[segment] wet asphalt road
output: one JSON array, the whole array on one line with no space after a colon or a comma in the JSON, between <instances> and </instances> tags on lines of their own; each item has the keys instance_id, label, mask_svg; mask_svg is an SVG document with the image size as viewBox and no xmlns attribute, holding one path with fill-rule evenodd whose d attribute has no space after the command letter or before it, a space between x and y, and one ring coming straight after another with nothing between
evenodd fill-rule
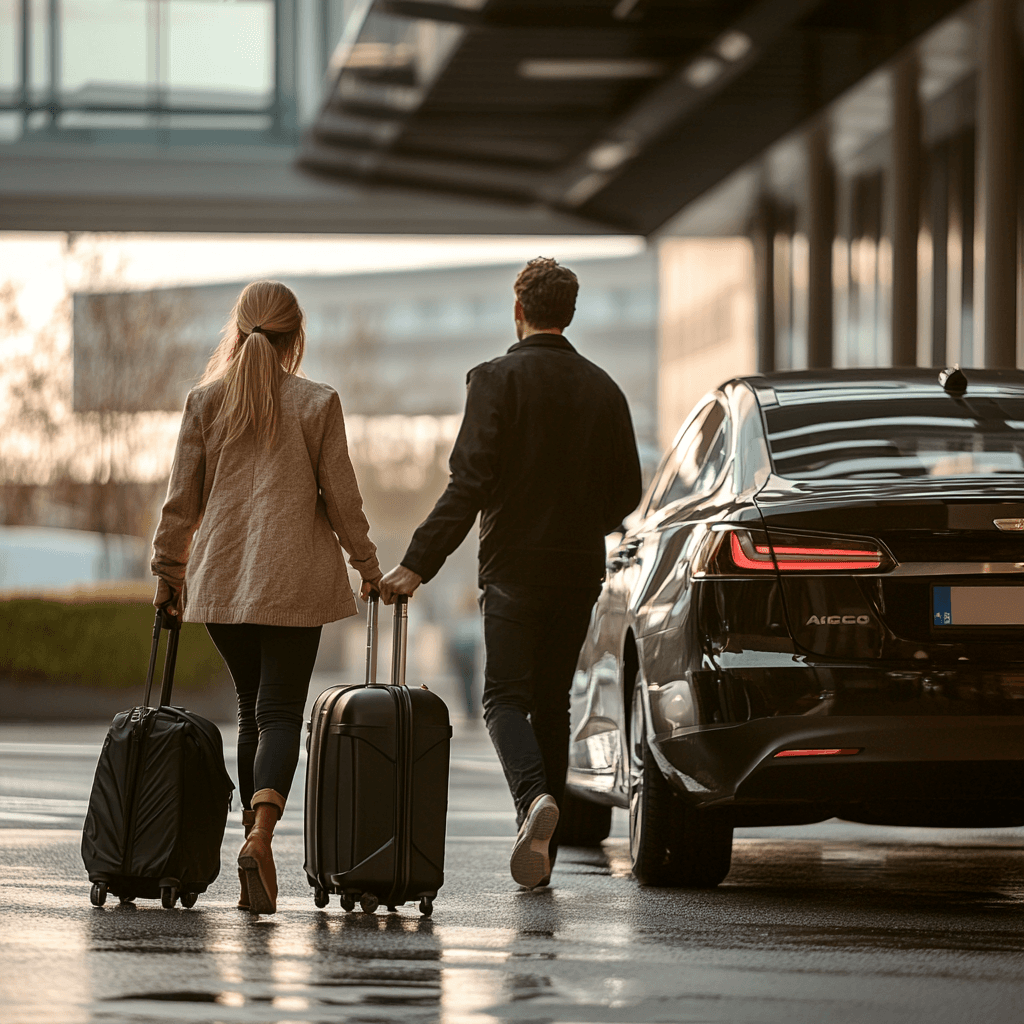
<instances>
[{"instance_id":1,"label":"wet asphalt road","mask_svg":"<svg viewBox=\"0 0 1024 1024\"><path fill-rule=\"evenodd\" d=\"M413 907L373 916L315 909L302 870L301 812L293 799L275 842L283 891L278 915L256 919L233 908L237 883L230 863L241 838L240 816L232 813L225 842L223 874L192 910L163 911L155 901L93 909L78 852L79 831L103 726L0 726L0 1019L6 1024L76 1024L80 1022L425 1022L721 1022L751 1024L1024 1022L1024 830L972 831L889 829L831 823L801 829L743 830L727 881L713 893L641 889L630 876L623 815L601 851L564 850L549 891L519 892L506 872L513 823L510 802L483 730L459 729L454 748L446 883L432 919L421 919Z\"/></svg>"}]
</instances>

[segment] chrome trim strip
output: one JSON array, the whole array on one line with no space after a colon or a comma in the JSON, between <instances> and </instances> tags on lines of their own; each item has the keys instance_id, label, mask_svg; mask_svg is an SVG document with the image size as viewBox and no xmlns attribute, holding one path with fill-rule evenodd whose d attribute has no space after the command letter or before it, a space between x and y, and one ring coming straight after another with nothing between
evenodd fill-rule
<instances>
[{"instance_id":1,"label":"chrome trim strip","mask_svg":"<svg viewBox=\"0 0 1024 1024\"><path fill-rule=\"evenodd\" d=\"M919 562L901 563L883 576L887 578L899 576L936 576L1020 574L1024 573L1024 561L1019 562L979 562L973 563L961 562L949 563Z\"/></svg>"}]
</instances>

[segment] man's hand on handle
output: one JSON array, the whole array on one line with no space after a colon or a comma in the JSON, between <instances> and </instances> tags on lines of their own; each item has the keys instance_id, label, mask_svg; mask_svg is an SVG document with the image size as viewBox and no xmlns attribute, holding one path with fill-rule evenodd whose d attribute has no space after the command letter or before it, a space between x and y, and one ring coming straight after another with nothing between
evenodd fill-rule
<instances>
[{"instance_id":1,"label":"man's hand on handle","mask_svg":"<svg viewBox=\"0 0 1024 1024\"><path fill-rule=\"evenodd\" d=\"M416 573L402 565L398 565L383 577L380 583L381 596L385 604L389 605L394 602L395 597L402 595L411 597L422 582L422 578Z\"/></svg>"}]
</instances>

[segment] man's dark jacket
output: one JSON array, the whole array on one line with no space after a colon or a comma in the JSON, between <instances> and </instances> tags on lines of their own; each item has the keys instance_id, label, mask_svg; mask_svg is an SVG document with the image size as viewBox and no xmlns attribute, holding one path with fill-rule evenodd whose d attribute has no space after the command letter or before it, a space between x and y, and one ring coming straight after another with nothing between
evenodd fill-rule
<instances>
[{"instance_id":1,"label":"man's dark jacket","mask_svg":"<svg viewBox=\"0 0 1024 1024\"><path fill-rule=\"evenodd\" d=\"M605 538L641 500L641 475L631 417L624 394L606 373L581 355L561 335L535 334L512 346L507 354L478 366L469 372L465 416L450 458L450 483L429 516L416 531L401 564L429 581L468 533L477 515L481 512L479 570L480 585L499 582L547 586L594 586L602 580L605 564Z\"/></svg>"}]
</instances>

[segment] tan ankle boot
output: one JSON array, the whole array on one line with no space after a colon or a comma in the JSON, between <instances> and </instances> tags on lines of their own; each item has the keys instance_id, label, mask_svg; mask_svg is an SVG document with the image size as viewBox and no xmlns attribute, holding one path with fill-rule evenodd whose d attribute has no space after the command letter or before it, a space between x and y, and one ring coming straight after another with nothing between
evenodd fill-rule
<instances>
[{"instance_id":1,"label":"tan ankle boot","mask_svg":"<svg viewBox=\"0 0 1024 1024\"><path fill-rule=\"evenodd\" d=\"M277 890L276 870L271 849L274 827L282 815L285 804L285 798L272 789L263 789L255 793L252 799L255 817L255 823L238 856L238 866L245 873L250 912L258 914L271 914L276 912Z\"/></svg>"},{"instance_id":2,"label":"tan ankle boot","mask_svg":"<svg viewBox=\"0 0 1024 1024\"><path fill-rule=\"evenodd\" d=\"M240 894L237 907L245 910L249 910L249 897L246 873L239 867L238 872L240 887ZM242 814L242 820L244 832L244 839L248 839L256 820L255 811L251 810L243 809Z\"/></svg>"}]
</instances>

